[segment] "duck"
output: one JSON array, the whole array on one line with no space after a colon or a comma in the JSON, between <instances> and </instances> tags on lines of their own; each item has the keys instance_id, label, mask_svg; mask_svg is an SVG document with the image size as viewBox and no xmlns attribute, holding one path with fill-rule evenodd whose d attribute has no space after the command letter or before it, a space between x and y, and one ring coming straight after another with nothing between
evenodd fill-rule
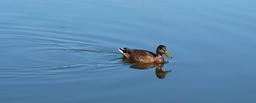
<instances>
[{"instance_id":1,"label":"duck","mask_svg":"<svg viewBox=\"0 0 256 103\"><path fill-rule=\"evenodd\" d=\"M163 54L167 56L165 57L171 58L171 56L169 52L167 50L165 45L158 45L158 47L156 49L156 53L151 52L151 51L140 49L121 48L118 48L118 51L123 55L123 59L132 63L150 63L163 64L165 63L164 59Z\"/></svg>"}]
</instances>

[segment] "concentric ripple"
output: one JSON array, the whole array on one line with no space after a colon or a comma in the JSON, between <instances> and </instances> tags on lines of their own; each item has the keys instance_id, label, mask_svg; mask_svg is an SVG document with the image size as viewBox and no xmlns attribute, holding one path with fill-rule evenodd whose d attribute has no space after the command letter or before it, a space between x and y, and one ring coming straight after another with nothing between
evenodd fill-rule
<instances>
[{"instance_id":1,"label":"concentric ripple","mask_svg":"<svg viewBox=\"0 0 256 103\"><path fill-rule=\"evenodd\" d=\"M113 70L121 70L117 68L120 64L120 55L118 55L115 48L102 44L101 41L96 38L92 35L85 32L80 32L68 27L62 27L62 24L57 24L51 23L51 26L44 27L36 24L41 24L40 21L32 20L35 24L31 25L25 24L2 22L0 24L0 48L2 48L0 52L2 59L0 59L1 64L0 65L0 80L4 82L1 83L36 83L69 81L73 81L85 79L89 76L97 72L110 72ZM47 22L47 18L46 20L43 22Z\"/></svg>"},{"instance_id":2,"label":"concentric ripple","mask_svg":"<svg viewBox=\"0 0 256 103\"><path fill-rule=\"evenodd\" d=\"M0 99L1 103L98 103L106 102L115 103L132 103L136 102L155 103L245 103L256 103L255 97L256 75L255 65L256 51L256 28L256 0L0 0ZM122 62L121 55L117 52L116 48L120 47L139 48L154 51L159 44L164 44L171 53L174 59L169 61L170 63L166 65L160 65L152 69L144 69L147 65L131 65Z\"/></svg>"}]
</instances>

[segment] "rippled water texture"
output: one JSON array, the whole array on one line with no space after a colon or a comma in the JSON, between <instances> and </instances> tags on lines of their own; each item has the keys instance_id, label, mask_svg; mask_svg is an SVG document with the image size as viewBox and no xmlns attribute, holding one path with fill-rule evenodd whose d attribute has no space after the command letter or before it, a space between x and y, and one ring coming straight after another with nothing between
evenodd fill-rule
<instances>
[{"instance_id":1,"label":"rippled water texture","mask_svg":"<svg viewBox=\"0 0 256 103\"><path fill-rule=\"evenodd\" d=\"M0 100L1 103L68 103L72 102L77 103L98 103L102 102L119 103L143 102L154 103L158 102L167 103L255 103L256 88L256 69L255 71L256 45L256 1L250 0L236 0L232 1L210 0L195 0L191 1L181 0L127 0L75 0L71 1L51 0L1 0L0 5ZM174 58L168 63L147 69L141 69L137 68L133 65L123 62L121 54L116 49L120 47L140 48L155 51L158 44L165 44Z\"/></svg>"}]
</instances>

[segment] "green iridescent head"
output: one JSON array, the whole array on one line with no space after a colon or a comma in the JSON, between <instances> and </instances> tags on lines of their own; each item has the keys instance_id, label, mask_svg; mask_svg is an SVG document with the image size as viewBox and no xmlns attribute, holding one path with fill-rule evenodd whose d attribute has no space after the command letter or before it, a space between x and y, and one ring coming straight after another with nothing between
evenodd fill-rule
<instances>
[{"instance_id":1,"label":"green iridescent head","mask_svg":"<svg viewBox=\"0 0 256 103\"><path fill-rule=\"evenodd\" d=\"M167 51L166 46L162 45L159 45L157 48L156 53L160 55L165 54L167 56L165 57L171 58L171 56L169 52Z\"/></svg>"}]
</instances>

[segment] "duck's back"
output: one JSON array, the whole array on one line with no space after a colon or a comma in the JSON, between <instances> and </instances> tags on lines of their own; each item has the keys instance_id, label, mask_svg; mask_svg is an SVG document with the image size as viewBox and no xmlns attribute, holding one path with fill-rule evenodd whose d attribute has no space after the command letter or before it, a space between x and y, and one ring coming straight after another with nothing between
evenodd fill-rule
<instances>
[{"instance_id":1,"label":"duck's back","mask_svg":"<svg viewBox=\"0 0 256 103\"><path fill-rule=\"evenodd\" d=\"M123 52L121 52L123 55L125 59L127 59L132 62L136 62L147 63L153 63L155 60L156 54L155 54L151 52L146 50L132 49L125 48L121 48L119 49Z\"/></svg>"}]
</instances>

